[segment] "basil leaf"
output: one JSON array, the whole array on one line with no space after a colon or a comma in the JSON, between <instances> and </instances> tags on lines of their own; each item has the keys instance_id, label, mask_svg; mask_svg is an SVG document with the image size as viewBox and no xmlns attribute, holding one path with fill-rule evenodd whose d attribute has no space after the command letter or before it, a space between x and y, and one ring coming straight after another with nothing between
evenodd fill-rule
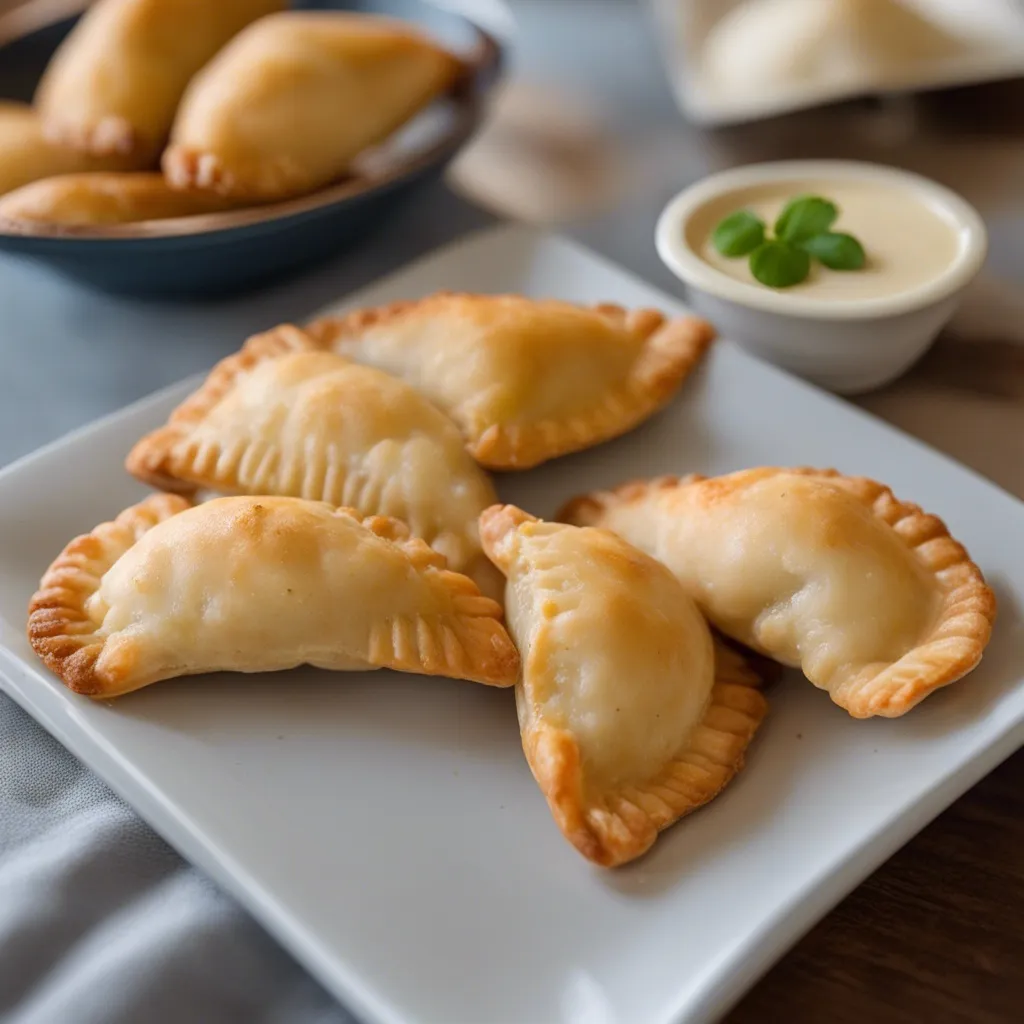
<instances>
[{"instance_id":1,"label":"basil leaf","mask_svg":"<svg viewBox=\"0 0 1024 1024\"><path fill-rule=\"evenodd\" d=\"M810 268L810 256L803 250L779 241L772 240L764 243L751 254L749 262L750 269L756 280L765 285L775 288L785 288L798 284L807 278Z\"/></svg>"},{"instance_id":2,"label":"basil leaf","mask_svg":"<svg viewBox=\"0 0 1024 1024\"><path fill-rule=\"evenodd\" d=\"M801 248L832 270L849 271L862 269L866 261L865 252L858 240L849 234L828 232L810 238L800 244Z\"/></svg>"},{"instance_id":3,"label":"basil leaf","mask_svg":"<svg viewBox=\"0 0 1024 1024\"><path fill-rule=\"evenodd\" d=\"M726 217L716 227L712 236L712 242L717 251L724 256L732 258L744 256L754 251L764 240L765 226L762 220L749 211L741 210Z\"/></svg>"},{"instance_id":4,"label":"basil leaf","mask_svg":"<svg viewBox=\"0 0 1024 1024\"><path fill-rule=\"evenodd\" d=\"M775 223L775 233L780 240L796 243L829 231L840 214L835 204L823 198L814 196L801 196L790 201L783 210Z\"/></svg>"}]
</instances>

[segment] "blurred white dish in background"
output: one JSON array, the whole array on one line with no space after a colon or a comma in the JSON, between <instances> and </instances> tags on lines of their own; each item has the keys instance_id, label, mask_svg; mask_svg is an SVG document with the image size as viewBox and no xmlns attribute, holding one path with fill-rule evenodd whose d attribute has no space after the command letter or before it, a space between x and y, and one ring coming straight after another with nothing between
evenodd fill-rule
<instances>
[{"instance_id":1,"label":"blurred white dish in background","mask_svg":"<svg viewBox=\"0 0 1024 1024\"><path fill-rule=\"evenodd\" d=\"M918 62L943 58L956 54L969 44L950 35L896 0L745 0L714 24L704 44L702 70L710 86L743 94L767 87L785 90L810 83L821 85L869 85L873 79L911 79L918 71Z\"/></svg>"},{"instance_id":2,"label":"blurred white dish in background","mask_svg":"<svg viewBox=\"0 0 1024 1024\"><path fill-rule=\"evenodd\" d=\"M860 95L930 89L1024 75L1024 8L1014 0L648 0L678 104L689 119L717 125L752 120Z\"/></svg>"}]
</instances>

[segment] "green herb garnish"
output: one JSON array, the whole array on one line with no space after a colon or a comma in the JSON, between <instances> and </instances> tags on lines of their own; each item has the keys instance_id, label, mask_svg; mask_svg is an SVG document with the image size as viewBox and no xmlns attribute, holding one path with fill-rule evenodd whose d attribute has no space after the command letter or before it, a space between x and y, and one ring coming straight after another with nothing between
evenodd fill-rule
<instances>
[{"instance_id":1,"label":"green herb garnish","mask_svg":"<svg viewBox=\"0 0 1024 1024\"><path fill-rule=\"evenodd\" d=\"M781 241L771 240L762 244L750 255L750 268L753 275L759 282L774 288L785 288L799 283L807 277L810 269L810 256L806 251Z\"/></svg>"},{"instance_id":2,"label":"green herb garnish","mask_svg":"<svg viewBox=\"0 0 1024 1024\"><path fill-rule=\"evenodd\" d=\"M783 241L791 243L799 243L828 231L838 218L838 210L834 203L822 198L813 196L802 196L789 201L777 219L774 228L776 236Z\"/></svg>"},{"instance_id":3,"label":"green herb garnish","mask_svg":"<svg viewBox=\"0 0 1024 1024\"><path fill-rule=\"evenodd\" d=\"M801 248L827 267L836 270L858 270L864 267L866 259L864 250L858 240L849 234L827 232L808 239L800 244Z\"/></svg>"},{"instance_id":4,"label":"green herb garnish","mask_svg":"<svg viewBox=\"0 0 1024 1024\"><path fill-rule=\"evenodd\" d=\"M718 252L729 258L748 256L751 273L758 282L773 288L785 288L798 284L808 277L812 257L830 269L842 271L863 269L866 261L865 252L858 240L850 234L830 231L839 216L838 207L832 202L819 196L799 196L788 202L774 225L774 238L768 236L765 223L751 211L741 210L729 215L718 224L712 235L712 242Z\"/></svg>"},{"instance_id":5,"label":"green herb garnish","mask_svg":"<svg viewBox=\"0 0 1024 1024\"><path fill-rule=\"evenodd\" d=\"M719 223L714 232L713 243L718 251L724 255L733 258L748 255L763 243L765 235L765 226L762 220L748 211L742 210L727 217Z\"/></svg>"}]
</instances>

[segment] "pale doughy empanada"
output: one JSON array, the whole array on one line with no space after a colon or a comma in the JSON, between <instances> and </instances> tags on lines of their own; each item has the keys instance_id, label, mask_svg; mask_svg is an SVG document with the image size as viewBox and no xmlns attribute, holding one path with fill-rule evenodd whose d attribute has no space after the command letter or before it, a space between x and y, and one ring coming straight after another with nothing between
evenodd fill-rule
<instances>
[{"instance_id":1,"label":"pale doughy empanada","mask_svg":"<svg viewBox=\"0 0 1024 1024\"><path fill-rule=\"evenodd\" d=\"M171 189L159 173L115 173L96 172L62 175L33 182L0 197L0 221L8 222L7 226L41 224L80 227L123 224L195 216L223 212L237 208L237 203L213 193L183 192Z\"/></svg>"},{"instance_id":2,"label":"pale doughy empanada","mask_svg":"<svg viewBox=\"0 0 1024 1024\"><path fill-rule=\"evenodd\" d=\"M474 575L493 568L480 549L477 520L481 511L497 500L491 481L466 452L457 427L423 396L398 379L321 349L300 329L286 325L250 339L239 353L220 362L200 389L173 412L168 424L139 441L127 458L128 471L154 486L190 494L199 489L228 493L263 494L303 497L351 507L363 515L385 515L399 518L448 559L449 568Z\"/></svg>"},{"instance_id":3,"label":"pale doughy empanada","mask_svg":"<svg viewBox=\"0 0 1024 1024\"><path fill-rule=\"evenodd\" d=\"M902 715L934 690L959 679L978 664L990 635L996 611L995 597L963 547L950 537L943 521L895 498L887 486L827 470L758 468L716 478L666 478L627 485L614 492L574 500L558 516L568 522L607 528L668 565L713 624L730 636L789 666L800 667L809 680L855 717Z\"/></svg>"},{"instance_id":4,"label":"pale doughy empanada","mask_svg":"<svg viewBox=\"0 0 1024 1024\"><path fill-rule=\"evenodd\" d=\"M190 80L230 38L250 22L287 7L287 0L100 0L87 11L53 57L39 85L35 102L53 139L95 154L118 153L134 156L137 169L154 163L169 133L177 106Z\"/></svg>"},{"instance_id":5,"label":"pale doughy empanada","mask_svg":"<svg viewBox=\"0 0 1024 1024\"><path fill-rule=\"evenodd\" d=\"M481 464L497 469L524 469L563 454L581 450L631 430L668 402L711 343L713 331L706 322L690 317L668 320L655 310L627 310L610 304L588 308L557 301L541 301L515 295L503 296L439 293L430 297L318 320L306 329L332 350L403 378L446 411L462 429L470 451Z\"/></svg>"},{"instance_id":6,"label":"pale doughy empanada","mask_svg":"<svg viewBox=\"0 0 1024 1024\"><path fill-rule=\"evenodd\" d=\"M609 532L538 521L515 507L497 505L482 514L481 530L485 551L507 576L506 611L510 631L522 655L522 679L515 689L524 750L533 773L563 834L589 860L611 867L640 856L653 844L659 831L713 798L742 766L744 752L766 711L765 700L756 689L759 679L736 654L723 648L717 655L709 629L693 601L665 568Z\"/></svg>"},{"instance_id":7,"label":"pale doughy empanada","mask_svg":"<svg viewBox=\"0 0 1024 1024\"><path fill-rule=\"evenodd\" d=\"M94 157L69 147L54 143L45 138L41 121L36 111L30 105L0 100L0 196L32 182L57 175L91 171L118 170L124 167L125 161L120 156Z\"/></svg>"},{"instance_id":8,"label":"pale doughy empanada","mask_svg":"<svg viewBox=\"0 0 1024 1024\"><path fill-rule=\"evenodd\" d=\"M166 678L214 671L263 672L310 664L332 670L387 668L509 686L516 680L519 658L500 621L500 608L466 577L446 570L443 559L396 520L379 517L361 519L353 511L297 498L224 497L193 507L183 496L161 495L150 498L70 543L45 574L29 608L28 637L39 657L74 691L98 698L114 697Z\"/></svg>"},{"instance_id":9,"label":"pale doughy empanada","mask_svg":"<svg viewBox=\"0 0 1024 1024\"><path fill-rule=\"evenodd\" d=\"M457 59L402 22L359 14L330 12L289 12L261 20L239 35L191 84L182 102L163 161L164 172L175 186L209 188L223 193L265 199L292 196L313 191L343 176L357 155L388 136L453 84L462 66Z\"/></svg>"}]
</instances>

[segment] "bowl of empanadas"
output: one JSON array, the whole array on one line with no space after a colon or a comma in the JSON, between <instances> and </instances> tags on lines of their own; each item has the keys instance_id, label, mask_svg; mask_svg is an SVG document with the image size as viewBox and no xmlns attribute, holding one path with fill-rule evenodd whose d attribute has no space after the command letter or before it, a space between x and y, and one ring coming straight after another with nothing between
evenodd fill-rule
<instances>
[{"instance_id":1,"label":"bowl of empanadas","mask_svg":"<svg viewBox=\"0 0 1024 1024\"><path fill-rule=\"evenodd\" d=\"M270 329L218 364L197 390L127 452L126 469L157 492L67 545L44 574L28 610L28 638L37 655L67 687L81 696L107 701L176 677L224 671L265 672L309 664L337 672L383 668L514 688L525 757L558 827L584 858L608 868L640 857L667 827L715 798L737 774L769 707L764 686L788 666L831 697L837 715L900 718L935 691L965 677L979 662L990 637L997 604L980 571L939 519L872 480L824 469L755 467L717 477L688 476L629 481L572 499L549 521L498 499L499 478L612 441L688 396L686 384L712 343L713 330L704 320L606 304L588 306L509 295L441 293Z\"/></svg>"},{"instance_id":2,"label":"bowl of empanadas","mask_svg":"<svg viewBox=\"0 0 1024 1024\"><path fill-rule=\"evenodd\" d=\"M130 294L214 294L256 285L339 251L398 204L400 198L440 174L478 125L500 67L501 47L492 35L460 16L423 1L382 0L371 12L346 10L342 3L277 0L224 0L202 5L189 0L97 0L79 17L39 26L50 0L30 0L14 22L0 20L0 250L34 257L97 287Z\"/></svg>"}]
</instances>

